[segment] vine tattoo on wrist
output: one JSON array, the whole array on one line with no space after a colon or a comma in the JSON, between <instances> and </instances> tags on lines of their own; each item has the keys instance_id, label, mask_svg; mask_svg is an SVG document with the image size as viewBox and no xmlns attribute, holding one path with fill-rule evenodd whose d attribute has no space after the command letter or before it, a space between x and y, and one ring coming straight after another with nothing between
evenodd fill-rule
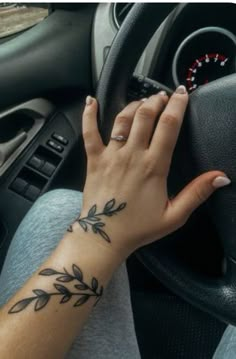
<instances>
[{"instance_id":1,"label":"vine tattoo on wrist","mask_svg":"<svg viewBox=\"0 0 236 359\"><path fill-rule=\"evenodd\" d=\"M60 272L50 268L46 268L39 272L39 275L44 276L52 276L57 275L56 281L60 282L52 284L57 291L51 292L47 292L41 289L34 289L33 292L35 295L24 299L17 302L8 312L10 314L17 313L22 311L30 304L34 301L34 311L38 311L44 308L48 303L51 297L56 296L60 297L60 304L66 303L73 298L77 298L73 306L78 307L86 303L90 298L94 297L96 300L94 306L98 303L101 298L103 294L103 286L100 286L97 279L93 277L90 285L86 283L83 278L83 274L81 270L77 265L73 264L72 269L73 274L70 274L64 267L64 272ZM77 283L74 286L75 290L71 291L66 287L67 286L58 283L66 283L74 281Z\"/></svg>"},{"instance_id":2,"label":"vine tattoo on wrist","mask_svg":"<svg viewBox=\"0 0 236 359\"><path fill-rule=\"evenodd\" d=\"M113 198L105 204L104 208L103 208L102 212L97 212L97 205L95 204L91 207L88 213L87 217L80 218L80 216L76 219L76 223L77 221L86 233L89 229L90 226L93 232L94 233L100 235L103 239L109 243L111 243L111 240L108 234L102 229L105 225L105 224L100 217L110 217L114 215L115 215L126 207L127 203L125 202L121 203L119 206L115 207L116 202L117 201ZM69 232L73 232L73 228L71 224L70 227L66 230Z\"/></svg>"}]
</instances>

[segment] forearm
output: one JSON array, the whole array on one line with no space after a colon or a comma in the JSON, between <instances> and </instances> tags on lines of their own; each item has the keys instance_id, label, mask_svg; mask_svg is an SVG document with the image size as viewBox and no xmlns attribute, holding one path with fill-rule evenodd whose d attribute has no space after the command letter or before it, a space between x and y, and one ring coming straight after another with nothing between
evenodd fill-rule
<instances>
[{"instance_id":1,"label":"forearm","mask_svg":"<svg viewBox=\"0 0 236 359\"><path fill-rule=\"evenodd\" d=\"M51 256L39 269L23 287L2 309L0 315L1 326L0 331L1 344L0 349L0 358L8 357L20 359L29 357L40 358L48 357L53 358L62 358L68 350L74 339L79 333L95 304L102 296L102 291L108 283L113 273L122 260L115 256L109 247L99 242L92 233L88 235L78 228L71 233L67 233Z\"/></svg>"}]
</instances>

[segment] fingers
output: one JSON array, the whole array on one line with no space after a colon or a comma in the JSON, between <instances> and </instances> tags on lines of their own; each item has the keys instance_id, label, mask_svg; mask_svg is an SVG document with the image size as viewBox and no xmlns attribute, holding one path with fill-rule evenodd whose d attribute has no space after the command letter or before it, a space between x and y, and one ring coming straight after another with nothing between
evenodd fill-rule
<instances>
[{"instance_id":1,"label":"fingers","mask_svg":"<svg viewBox=\"0 0 236 359\"><path fill-rule=\"evenodd\" d=\"M168 101L168 98L165 93L161 92L158 94L152 96L145 101L137 110L135 114L133 124L130 133L128 144L133 147L142 148L148 148L149 144L153 131L154 125L157 118L158 117Z\"/></svg>"},{"instance_id":2,"label":"fingers","mask_svg":"<svg viewBox=\"0 0 236 359\"><path fill-rule=\"evenodd\" d=\"M159 117L165 106L166 108L161 116L157 127L154 133L150 149L155 152L155 161L158 162L158 168L162 171L168 171L171 158L181 125L185 109L187 105L187 95L185 90L184 94L175 93L171 98L167 106L168 99L164 91L152 96L144 102L138 101L131 103L120 112L116 118L111 136L122 136L128 139L127 143L133 147L145 149L149 147L153 132L156 119ZM85 108L83 115L83 136L87 155L92 154L98 154L105 148L98 130L97 119L97 101L88 95ZM111 140L108 147L118 149L124 145L124 142Z\"/></svg>"},{"instance_id":3,"label":"fingers","mask_svg":"<svg viewBox=\"0 0 236 359\"><path fill-rule=\"evenodd\" d=\"M103 143L100 135L98 130L97 119L97 115L98 105L96 99L93 98L89 96L86 99L86 105L83 114L82 128L83 136L86 152L88 156L92 154L99 154L104 148L105 147Z\"/></svg>"},{"instance_id":4,"label":"fingers","mask_svg":"<svg viewBox=\"0 0 236 359\"><path fill-rule=\"evenodd\" d=\"M231 182L227 176L223 172L217 171L212 171L203 174L195 179L182 190L174 199L170 201L166 213L167 218L168 222L173 223L177 223L184 224L193 211L209 198L216 189L227 185Z\"/></svg>"},{"instance_id":5,"label":"fingers","mask_svg":"<svg viewBox=\"0 0 236 359\"><path fill-rule=\"evenodd\" d=\"M134 101L127 105L116 117L113 128L112 132L111 137L116 136L123 136L128 139L135 114L137 110L141 105L144 101ZM120 142L115 140L111 140L109 144L109 148L116 149L122 148L125 143L126 142Z\"/></svg>"},{"instance_id":6,"label":"fingers","mask_svg":"<svg viewBox=\"0 0 236 359\"><path fill-rule=\"evenodd\" d=\"M165 109L160 117L159 121L155 130L149 149L152 156L155 160L157 165L158 172L160 175L167 176L168 174L173 152L176 144L182 123L185 111L187 106L188 100L188 95L186 90L184 86L180 86L172 96L169 101Z\"/></svg>"}]
</instances>

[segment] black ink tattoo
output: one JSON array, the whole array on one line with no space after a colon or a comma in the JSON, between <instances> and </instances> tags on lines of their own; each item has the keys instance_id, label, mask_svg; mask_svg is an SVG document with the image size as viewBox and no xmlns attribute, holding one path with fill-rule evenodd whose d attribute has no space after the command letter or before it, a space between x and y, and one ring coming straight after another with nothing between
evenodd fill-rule
<instances>
[{"instance_id":1,"label":"black ink tattoo","mask_svg":"<svg viewBox=\"0 0 236 359\"><path fill-rule=\"evenodd\" d=\"M110 243L112 241L111 240L107 233L102 229L105 225L105 223L101 220L100 216L105 216L110 217L116 214L122 210L126 207L126 203L125 202L121 203L118 207L115 208L115 205L116 201L113 197L113 199L107 202L104 207L102 212L98 213L97 212L97 206L96 204L91 207L88 213L87 217L82 218L78 217L79 218L75 220L77 221L85 232L87 232L90 226L91 228L94 233L99 235L105 240ZM67 231L72 233L73 229L72 225L70 225Z\"/></svg>"},{"instance_id":2,"label":"black ink tattoo","mask_svg":"<svg viewBox=\"0 0 236 359\"><path fill-rule=\"evenodd\" d=\"M91 297L95 297L96 301L94 306L98 303L101 298L103 294L103 286L99 286L98 280L94 276L91 281L91 285L84 282L83 278L83 274L81 270L77 265L73 264L72 267L73 274L70 274L64 267L64 272L59 272L53 269L47 268L38 273L39 275L46 276L60 275L56 279L56 281L65 283L75 281L79 282L79 284L75 284L74 287L76 291L71 291L65 286L61 284L55 283L53 284L56 291L49 293L41 289L33 289L34 296L24 299L18 302L9 310L8 314L17 313L23 311L30 303L34 302L34 311L38 311L42 309L47 305L49 301L52 296L61 296L60 304L66 303L73 297L79 297L76 301L73 306L76 307L80 306L87 302Z\"/></svg>"}]
</instances>

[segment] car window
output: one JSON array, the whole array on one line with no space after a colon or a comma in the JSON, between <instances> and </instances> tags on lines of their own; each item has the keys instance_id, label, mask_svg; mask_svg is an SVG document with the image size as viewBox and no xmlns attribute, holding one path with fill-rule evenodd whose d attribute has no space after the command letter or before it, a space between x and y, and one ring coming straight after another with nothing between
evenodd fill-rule
<instances>
[{"instance_id":1,"label":"car window","mask_svg":"<svg viewBox=\"0 0 236 359\"><path fill-rule=\"evenodd\" d=\"M38 23L48 16L48 4L30 3L25 4L19 3L0 3L0 38L2 38L22 31Z\"/></svg>"}]
</instances>

